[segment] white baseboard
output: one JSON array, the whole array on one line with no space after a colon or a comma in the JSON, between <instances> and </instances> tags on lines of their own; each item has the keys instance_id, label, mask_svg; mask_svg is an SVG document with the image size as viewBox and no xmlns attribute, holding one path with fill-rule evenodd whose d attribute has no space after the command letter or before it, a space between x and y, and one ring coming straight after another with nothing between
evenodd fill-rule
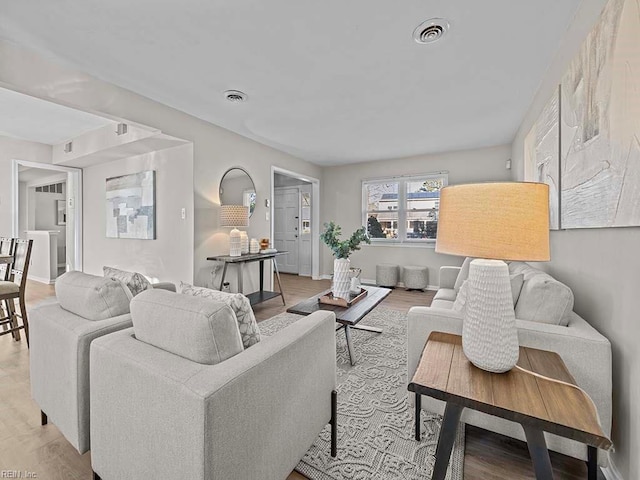
<instances>
[{"instance_id":1,"label":"white baseboard","mask_svg":"<svg viewBox=\"0 0 640 480\"><path fill-rule=\"evenodd\" d=\"M623 476L620 473L609 455L609 463L608 467L601 468L603 474L606 480L624 480Z\"/></svg>"},{"instance_id":2,"label":"white baseboard","mask_svg":"<svg viewBox=\"0 0 640 480\"><path fill-rule=\"evenodd\" d=\"M32 280L41 283L49 285L55 284L55 279L50 279L34 276L29 274L27 279Z\"/></svg>"},{"instance_id":3,"label":"white baseboard","mask_svg":"<svg viewBox=\"0 0 640 480\"><path fill-rule=\"evenodd\" d=\"M370 285L375 286L376 284L376 280L374 279L361 279L361 283L364 285ZM428 285L426 289L427 290L433 291L437 291L440 287L437 285ZM331 275L324 274L326 275L321 275L320 279L332 280L331 279ZM399 282L396 286L396 288L405 288L403 283Z\"/></svg>"}]
</instances>

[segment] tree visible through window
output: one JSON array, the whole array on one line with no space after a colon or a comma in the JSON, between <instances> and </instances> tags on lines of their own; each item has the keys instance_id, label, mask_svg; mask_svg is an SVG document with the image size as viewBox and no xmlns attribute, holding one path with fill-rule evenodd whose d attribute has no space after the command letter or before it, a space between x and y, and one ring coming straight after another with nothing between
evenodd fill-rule
<instances>
[{"instance_id":1,"label":"tree visible through window","mask_svg":"<svg viewBox=\"0 0 640 480\"><path fill-rule=\"evenodd\" d=\"M447 185L447 173L437 173L418 176L376 180L363 182L363 223L371 239L377 241L401 242L432 241L436 239L439 205L440 189Z\"/></svg>"}]
</instances>

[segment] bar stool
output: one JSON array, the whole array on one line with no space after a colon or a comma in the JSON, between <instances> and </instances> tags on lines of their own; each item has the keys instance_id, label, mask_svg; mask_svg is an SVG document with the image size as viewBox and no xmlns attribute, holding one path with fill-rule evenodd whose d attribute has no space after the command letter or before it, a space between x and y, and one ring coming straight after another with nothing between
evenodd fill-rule
<instances>
[{"instance_id":1,"label":"bar stool","mask_svg":"<svg viewBox=\"0 0 640 480\"><path fill-rule=\"evenodd\" d=\"M27 345L29 344L29 331L25 300L25 294L28 270L29 266L33 240L14 239L12 249L13 262L7 270L7 280L0 280L0 301L4 301L7 315L0 318L0 325L10 325L9 329L4 331L0 331L0 336L12 333L16 341L20 340L20 335L19 330L24 329ZM20 313L17 313L15 305L15 299L19 299ZM18 316L23 321L21 326L18 322Z\"/></svg>"},{"instance_id":2,"label":"bar stool","mask_svg":"<svg viewBox=\"0 0 640 480\"><path fill-rule=\"evenodd\" d=\"M8 274L13 258L12 254L13 250L13 238L4 237L0 237L0 281L8 280ZM2 302L0 302L0 317L4 317L6 315ZM7 324L2 324L2 328L5 332L8 328ZM12 333L15 339L15 332Z\"/></svg>"}]
</instances>

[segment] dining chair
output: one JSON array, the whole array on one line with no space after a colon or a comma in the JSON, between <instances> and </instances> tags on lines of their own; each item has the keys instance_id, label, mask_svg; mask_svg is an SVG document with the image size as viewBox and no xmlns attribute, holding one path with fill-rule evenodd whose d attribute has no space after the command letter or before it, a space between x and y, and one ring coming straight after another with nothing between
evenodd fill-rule
<instances>
[{"instance_id":1,"label":"dining chair","mask_svg":"<svg viewBox=\"0 0 640 480\"><path fill-rule=\"evenodd\" d=\"M29 334L28 319L25 301L25 295L28 271L33 242L33 240L14 239L11 254L13 257L13 261L8 270L7 280L0 280L0 301L4 302L6 310L6 314L0 320L0 325L9 325L10 329L0 331L0 336L11 333L16 341L20 340L20 330L23 328L27 342L27 347L29 344ZM20 313L16 312L15 299L19 300ZM18 318L22 319L22 325L19 325Z\"/></svg>"},{"instance_id":2,"label":"dining chair","mask_svg":"<svg viewBox=\"0 0 640 480\"><path fill-rule=\"evenodd\" d=\"M0 237L0 256L3 256L0 259L0 281L8 279L8 274L12 261L7 261L4 257L12 255L13 247L13 243L14 239L7 237ZM0 302L0 317L4 317L6 315L4 307L2 302ZM8 328L7 324L2 324L2 328L5 332ZM15 332L12 332L12 334L15 339Z\"/></svg>"}]
</instances>

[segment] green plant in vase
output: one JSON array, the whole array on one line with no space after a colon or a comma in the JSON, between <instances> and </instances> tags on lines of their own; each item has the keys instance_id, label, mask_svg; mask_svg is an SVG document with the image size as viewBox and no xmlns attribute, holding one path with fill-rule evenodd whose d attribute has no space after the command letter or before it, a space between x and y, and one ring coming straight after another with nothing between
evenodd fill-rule
<instances>
[{"instance_id":1,"label":"green plant in vase","mask_svg":"<svg viewBox=\"0 0 640 480\"><path fill-rule=\"evenodd\" d=\"M332 250L334 257L334 270L332 290L334 296L349 300L350 277L349 273L350 269L350 263L349 256L355 251L360 249L360 243L365 243L370 244L370 240L367 235L364 227L357 229L347 240L340 240L341 232L341 227L332 222L324 223L324 229L319 238Z\"/></svg>"}]
</instances>

